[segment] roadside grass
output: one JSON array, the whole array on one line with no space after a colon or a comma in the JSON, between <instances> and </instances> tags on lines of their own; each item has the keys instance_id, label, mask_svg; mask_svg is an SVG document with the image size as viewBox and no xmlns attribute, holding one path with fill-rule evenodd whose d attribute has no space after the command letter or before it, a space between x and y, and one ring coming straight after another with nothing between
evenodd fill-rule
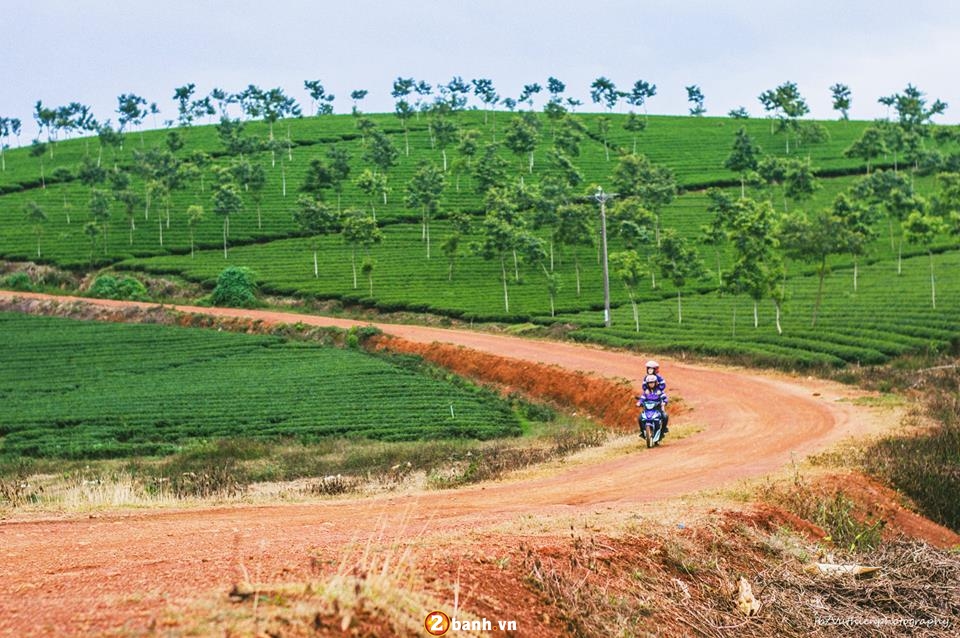
<instances>
[{"instance_id":1,"label":"roadside grass","mask_svg":"<svg viewBox=\"0 0 960 638\"><path fill-rule=\"evenodd\" d=\"M921 371L916 375L915 388L924 395L923 413L935 423L931 429L909 436L897 436L884 439L871 446L864 454L864 466L869 473L882 478L914 500L924 515L956 531L960 530L960 471L960 371L955 363L937 370Z\"/></svg>"},{"instance_id":2,"label":"roadside grass","mask_svg":"<svg viewBox=\"0 0 960 638\"><path fill-rule=\"evenodd\" d=\"M392 442L337 438L308 445L294 440L222 439L187 446L183 451L162 458L148 457L126 459L70 461L43 459L0 459L0 512L61 510L76 511L116 507L143 507L198 505L229 501L308 500L319 497L372 495L376 493L412 489L446 489L504 477L510 473L566 456L578 451L603 444L611 434L588 420L562 416L549 423L538 424L536 433L517 439L497 440L446 439L417 442Z\"/></svg>"}]
</instances>

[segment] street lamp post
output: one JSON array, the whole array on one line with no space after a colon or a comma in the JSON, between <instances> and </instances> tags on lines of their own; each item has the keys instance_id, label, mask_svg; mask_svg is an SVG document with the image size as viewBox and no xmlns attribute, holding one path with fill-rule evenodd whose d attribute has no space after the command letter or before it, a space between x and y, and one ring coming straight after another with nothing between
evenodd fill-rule
<instances>
[{"instance_id":1,"label":"street lamp post","mask_svg":"<svg viewBox=\"0 0 960 638\"><path fill-rule=\"evenodd\" d=\"M602 255L602 266L604 293L604 325L609 328L611 325L608 256L605 205L609 199L616 197L616 193L609 194L604 192L599 186L594 198L600 203L601 223Z\"/></svg>"}]
</instances>

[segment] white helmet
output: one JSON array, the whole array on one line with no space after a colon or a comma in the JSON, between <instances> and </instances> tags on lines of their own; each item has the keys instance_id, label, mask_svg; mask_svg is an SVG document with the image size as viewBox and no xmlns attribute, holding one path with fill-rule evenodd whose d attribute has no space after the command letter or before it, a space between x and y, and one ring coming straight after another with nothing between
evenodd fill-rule
<instances>
[{"instance_id":1,"label":"white helmet","mask_svg":"<svg viewBox=\"0 0 960 638\"><path fill-rule=\"evenodd\" d=\"M645 367L649 369L653 369L654 371L658 371L659 367L660 367L658 362L654 360L649 360L648 362L647 360Z\"/></svg>"}]
</instances>

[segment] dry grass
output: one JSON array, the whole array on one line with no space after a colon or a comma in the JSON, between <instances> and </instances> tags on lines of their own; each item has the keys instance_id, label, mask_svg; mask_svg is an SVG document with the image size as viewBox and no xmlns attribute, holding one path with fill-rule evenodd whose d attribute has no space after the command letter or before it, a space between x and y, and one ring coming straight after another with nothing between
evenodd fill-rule
<instances>
[{"instance_id":1,"label":"dry grass","mask_svg":"<svg viewBox=\"0 0 960 638\"><path fill-rule=\"evenodd\" d=\"M317 556L311 561L316 578L306 582L262 583L251 577L247 566L240 560L239 569L242 577L223 598L206 602L168 622L172 635L281 636L288 638L326 636L365 636L386 638L425 635L424 624L428 614L440 608L463 621L477 620L476 616L460 608L456 589L452 600L444 600L429 592L420 566L422 535L409 534L402 516L400 521L383 521L379 532L342 550L339 560L333 567ZM478 637L482 633L460 630L456 635Z\"/></svg>"},{"instance_id":2,"label":"dry grass","mask_svg":"<svg viewBox=\"0 0 960 638\"><path fill-rule=\"evenodd\" d=\"M531 585L563 616L569 636L833 636L956 635L956 619L960 617L960 592L955 585L960 574L960 561L956 555L912 540L885 544L866 554L823 556L823 547L784 526L774 511L755 513L718 512L708 524L682 528L645 524L642 531L615 537L572 531L564 550L527 547L524 562ZM875 577L866 581L850 575L835 577L810 574L807 568L813 560L853 561L882 567ZM745 616L737 605L739 578L751 583L760 605L758 614Z\"/></svg>"}]
</instances>

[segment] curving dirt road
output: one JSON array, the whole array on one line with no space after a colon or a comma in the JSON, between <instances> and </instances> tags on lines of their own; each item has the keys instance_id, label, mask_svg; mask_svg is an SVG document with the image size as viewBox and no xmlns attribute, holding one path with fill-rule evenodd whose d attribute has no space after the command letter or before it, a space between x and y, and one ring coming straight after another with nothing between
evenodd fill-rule
<instances>
[{"instance_id":1,"label":"curving dirt road","mask_svg":"<svg viewBox=\"0 0 960 638\"><path fill-rule=\"evenodd\" d=\"M258 581L288 580L309 574L311 557L322 556L334 561L349 543L389 530L390 537L439 532L465 533L525 515L550 515L610 508L626 509L647 502L725 486L780 469L791 461L822 449L844 437L873 433L880 427L875 413L847 401L856 391L817 379L799 379L750 371L702 367L673 360L662 360L671 395L681 396L690 410L671 424L678 435L656 451L642 450L599 463L578 463L535 478L495 483L452 491L272 506L232 506L204 510L127 512L79 518L0 522L0 635L85 635L120 630L141 633L163 613L184 607L207 595L223 595L240 576L241 564ZM447 342L506 357L558 365L569 369L640 382L644 360L639 356L590 347L483 333L405 325L376 324L385 332L418 342ZM284 322L346 327L370 323L276 312L178 306L181 311ZM117 308L128 303L83 299L87 303ZM0 299L45 296L0 291Z\"/></svg>"}]
</instances>

